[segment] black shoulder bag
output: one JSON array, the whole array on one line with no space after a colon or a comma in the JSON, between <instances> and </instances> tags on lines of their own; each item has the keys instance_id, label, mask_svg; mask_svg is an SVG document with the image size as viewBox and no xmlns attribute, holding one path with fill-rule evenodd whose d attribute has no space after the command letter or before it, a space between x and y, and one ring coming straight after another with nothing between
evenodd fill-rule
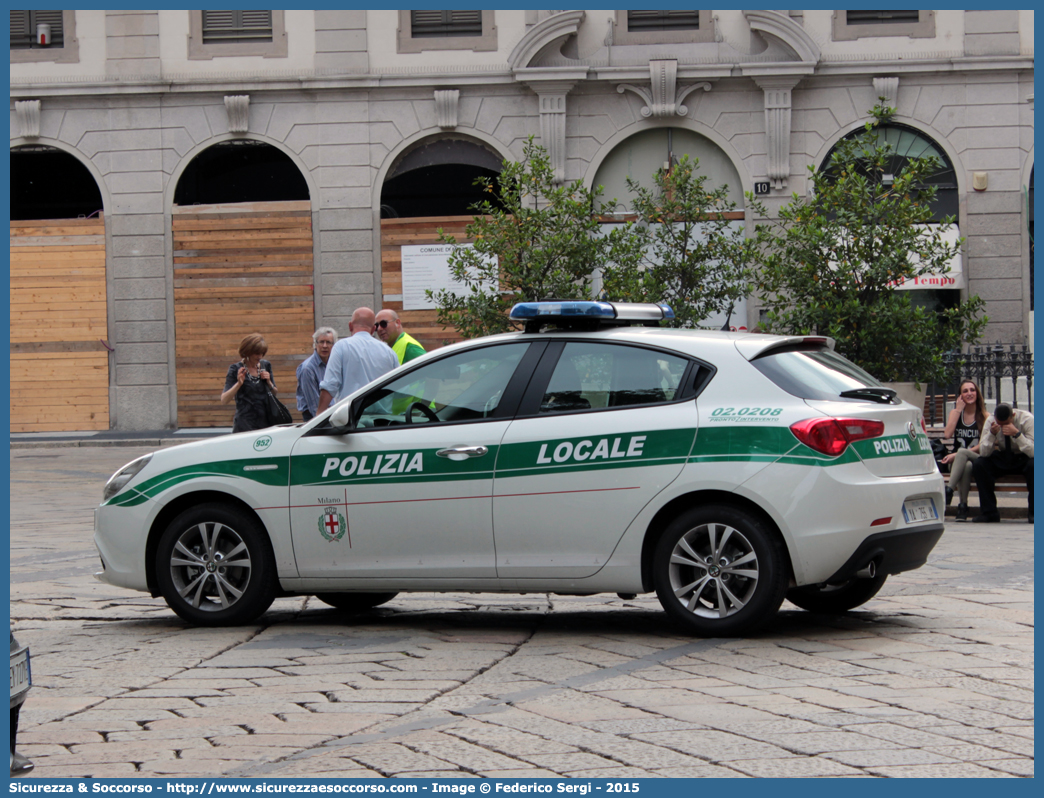
<instances>
[{"instance_id":1,"label":"black shoulder bag","mask_svg":"<svg viewBox=\"0 0 1044 798\"><path fill-rule=\"evenodd\" d=\"M265 383L265 387L266 395L264 404L266 420L268 426L274 426L292 424L293 420L290 412L285 405L276 398L272 393L268 383Z\"/></svg>"}]
</instances>

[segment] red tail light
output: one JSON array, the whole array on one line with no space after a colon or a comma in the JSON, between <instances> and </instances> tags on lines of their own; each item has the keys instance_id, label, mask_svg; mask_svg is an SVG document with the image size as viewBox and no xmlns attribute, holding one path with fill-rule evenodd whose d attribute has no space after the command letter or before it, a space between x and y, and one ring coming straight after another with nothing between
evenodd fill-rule
<instances>
[{"instance_id":1,"label":"red tail light","mask_svg":"<svg viewBox=\"0 0 1044 798\"><path fill-rule=\"evenodd\" d=\"M876 420L849 418L835 418L822 417L800 421L791 425L790 429L798 440L815 450L831 456L839 456L851 442L881 436L884 431L884 422Z\"/></svg>"}]
</instances>

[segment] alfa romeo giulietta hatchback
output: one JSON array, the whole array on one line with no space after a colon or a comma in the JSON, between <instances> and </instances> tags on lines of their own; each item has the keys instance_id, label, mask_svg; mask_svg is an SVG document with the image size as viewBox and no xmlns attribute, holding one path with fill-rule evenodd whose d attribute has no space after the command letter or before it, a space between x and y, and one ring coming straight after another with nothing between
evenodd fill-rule
<instances>
[{"instance_id":1,"label":"alfa romeo giulietta hatchback","mask_svg":"<svg viewBox=\"0 0 1044 798\"><path fill-rule=\"evenodd\" d=\"M104 582L161 596L178 615L196 625L235 625L258 618L277 596L312 595L341 610L358 611L387 602L403 591L543 592L568 595L656 593L667 613L698 635L746 634L771 620L785 597L809 611L842 612L872 599L889 575L921 566L942 533L943 481L933 459L920 412L837 353L830 338L665 329L658 324L673 315L668 306L593 302L521 303L511 313L526 330L464 342L427 353L363 388L308 423L231 435L165 449L130 462L109 479L94 523Z\"/></svg>"}]
</instances>

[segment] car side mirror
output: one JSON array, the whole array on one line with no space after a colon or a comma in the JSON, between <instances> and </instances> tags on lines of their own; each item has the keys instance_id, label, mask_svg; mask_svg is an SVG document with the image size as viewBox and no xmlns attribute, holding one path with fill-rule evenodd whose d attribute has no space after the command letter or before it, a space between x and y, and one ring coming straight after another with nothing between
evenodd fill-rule
<instances>
[{"instance_id":1,"label":"car side mirror","mask_svg":"<svg viewBox=\"0 0 1044 798\"><path fill-rule=\"evenodd\" d=\"M353 412L353 403L347 402L335 410L330 419L330 423L332 427L337 428L351 429L353 426L352 420Z\"/></svg>"}]
</instances>

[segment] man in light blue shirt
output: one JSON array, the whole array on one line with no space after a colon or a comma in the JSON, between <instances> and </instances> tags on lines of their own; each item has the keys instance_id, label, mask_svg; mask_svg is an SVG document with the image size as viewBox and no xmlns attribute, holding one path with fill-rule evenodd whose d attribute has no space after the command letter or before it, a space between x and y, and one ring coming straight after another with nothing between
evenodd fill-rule
<instances>
[{"instance_id":1,"label":"man in light blue shirt","mask_svg":"<svg viewBox=\"0 0 1044 798\"><path fill-rule=\"evenodd\" d=\"M375 328L375 312L367 306L356 309L349 324L350 337L342 339L335 344L331 353L324 378L320 384L318 414L363 386L399 366L397 357L389 347L372 335Z\"/></svg>"},{"instance_id":2,"label":"man in light blue shirt","mask_svg":"<svg viewBox=\"0 0 1044 798\"><path fill-rule=\"evenodd\" d=\"M336 331L329 327L322 327L313 332L313 354L301 363L296 369L297 383L297 409L301 412L304 422L310 421L317 413L319 402L320 383L324 377L327 364L333 347L337 340Z\"/></svg>"}]
</instances>

